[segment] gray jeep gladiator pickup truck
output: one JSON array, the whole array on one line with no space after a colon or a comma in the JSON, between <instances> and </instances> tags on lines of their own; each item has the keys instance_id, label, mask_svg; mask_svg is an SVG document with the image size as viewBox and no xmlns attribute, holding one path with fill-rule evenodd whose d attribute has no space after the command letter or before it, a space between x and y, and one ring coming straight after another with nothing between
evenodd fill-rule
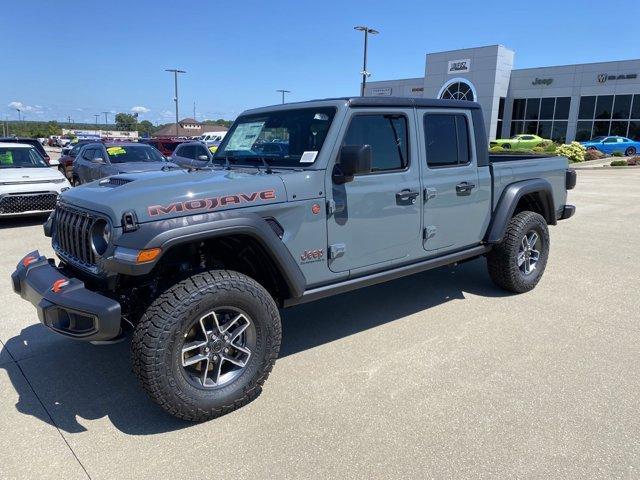
<instances>
[{"instance_id":1,"label":"gray jeep gladiator pickup truck","mask_svg":"<svg viewBox=\"0 0 640 480\"><path fill-rule=\"evenodd\" d=\"M574 187L577 177L565 158L489 156L482 112L477 102L386 97L329 99L261 108L245 112L235 121L209 165L195 169L119 174L64 192L44 228L60 261L32 252L20 260L12 277L14 291L36 306L40 321L51 330L71 338L99 343L117 341L132 329L132 367L151 398L174 416L195 421L210 419L231 411L256 398L278 356L281 339L280 309L433 268L485 256L492 280L511 293L532 290L543 275L549 254L549 226L572 216L575 208L567 203L567 190ZM282 145L276 150L261 148L267 141Z\"/></svg>"}]
</instances>

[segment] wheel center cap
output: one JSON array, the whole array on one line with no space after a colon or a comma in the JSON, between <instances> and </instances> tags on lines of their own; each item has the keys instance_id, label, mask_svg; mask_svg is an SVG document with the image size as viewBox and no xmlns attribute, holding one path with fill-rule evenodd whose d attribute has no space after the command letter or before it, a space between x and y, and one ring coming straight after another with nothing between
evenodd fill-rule
<instances>
[{"instance_id":1,"label":"wheel center cap","mask_svg":"<svg viewBox=\"0 0 640 480\"><path fill-rule=\"evenodd\" d=\"M220 353L224 347L224 341L220 339L217 339L211 343L211 349L213 353Z\"/></svg>"}]
</instances>

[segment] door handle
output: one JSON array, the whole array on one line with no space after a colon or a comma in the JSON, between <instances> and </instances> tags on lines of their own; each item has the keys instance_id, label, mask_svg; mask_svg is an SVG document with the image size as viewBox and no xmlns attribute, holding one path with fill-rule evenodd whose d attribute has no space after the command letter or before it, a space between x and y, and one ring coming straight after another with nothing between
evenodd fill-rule
<instances>
[{"instance_id":1,"label":"door handle","mask_svg":"<svg viewBox=\"0 0 640 480\"><path fill-rule=\"evenodd\" d=\"M457 195L468 195L470 194L472 189L476 186L475 184L464 181L456 185L456 189Z\"/></svg>"},{"instance_id":2,"label":"door handle","mask_svg":"<svg viewBox=\"0 0 640 480\"><path fill-rule=\"evenodd\" d=\"M396 202L400 204L415 204L417 198L420 194L420 192L413 190L405 189L396 193Z\"/></svg>"}]
</instances>

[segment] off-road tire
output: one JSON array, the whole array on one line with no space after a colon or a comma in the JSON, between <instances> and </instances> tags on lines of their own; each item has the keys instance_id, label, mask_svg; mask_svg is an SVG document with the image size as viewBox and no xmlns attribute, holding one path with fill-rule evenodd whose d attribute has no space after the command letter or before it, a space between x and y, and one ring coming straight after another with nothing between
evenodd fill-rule
<instances>
[{"instance_id":1,"label":"off-road tire","mask_svg":"<svg viewBox=\"0 0 640 480\"><path fill-rule=\"evenodd\" d=\"M238 272L222 270L212 270L191 276L165 291L148 308L135 328L132 341L132 355L133 369L143 387L153 400L169 413L184 420L195 421L204 421L218 417L240 408L257 397L273 366L278 355L281 341L281 323L277 306L270 294L254 280ZM241 375L228 384L216 389L197 388L186 380L182 372L181 353L182 340L193 321L212 309L224 305L241 309L249 315L255 327L257 345Z\"/></svg>"},{"instance_id":2,"label":"off-road tire","mask_svg":"<svg viewBox=\"0 0 640 480\"><path fill-rule=\"evenodd\" d=\"M548 258L550 242L547 224L545 220L540 214L528 211L523 211L512 217L504 235L502 242L496 245L487 255L488 270L493 283L504 289L516 293L523 293L531 290L536 286L544 272ZM517 263L518 254L523 237L532 230L538 234L541 242L540 254L535 271L528 275L521 271Z\"/></svg>"}]
</instances>

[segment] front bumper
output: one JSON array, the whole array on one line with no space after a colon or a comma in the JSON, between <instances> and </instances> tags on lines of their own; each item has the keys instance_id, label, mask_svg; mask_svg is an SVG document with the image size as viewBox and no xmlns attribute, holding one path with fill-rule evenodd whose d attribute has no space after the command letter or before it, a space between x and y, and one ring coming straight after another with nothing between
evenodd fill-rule
<instances>
[{"instance_id":1,"label":"front bumper","mask_svg":"<svg viewBox=\"0 0 640 480\"><path fill-rule=\"evenodd\" d=\"M67 277L59 268L55 267L54 262L34 251L24 257L18 264L11 276L14 291L35 306L41 323L55 332L73 338L86 341L105 341L113 339L121 333L121 305L114 300L87 289L79 279Z\"/></svg>"}]
</instances>

